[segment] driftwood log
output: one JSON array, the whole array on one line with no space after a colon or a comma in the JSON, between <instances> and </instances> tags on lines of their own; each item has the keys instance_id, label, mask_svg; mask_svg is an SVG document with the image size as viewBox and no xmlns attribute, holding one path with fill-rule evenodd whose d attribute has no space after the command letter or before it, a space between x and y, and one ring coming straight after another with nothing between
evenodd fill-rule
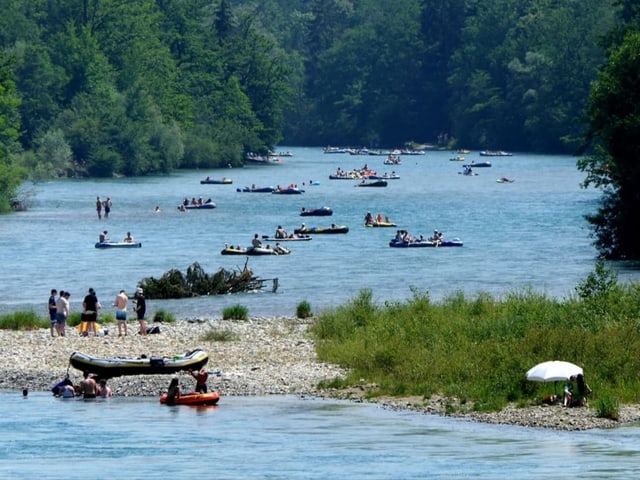
<instances>
[{"instance_id":1,"label":"driftwood log","mask_svg":"<svg viewBox=\"0 0 640 480\"><path fill-rule=\"evenodd\" d=\"M197 262L188 267L185 274L175 268L165 272L160 278L146 277L139 284L144 291L146 297L150 299L173 299L191 297L245 292L259 290L263 287L265 280L256 277L247 265L248 259L241 270L229 271L221 268L214 274L207 274ZM277 279L273 279L275 285L277 285Z\"/></svg>"}]
</instances>

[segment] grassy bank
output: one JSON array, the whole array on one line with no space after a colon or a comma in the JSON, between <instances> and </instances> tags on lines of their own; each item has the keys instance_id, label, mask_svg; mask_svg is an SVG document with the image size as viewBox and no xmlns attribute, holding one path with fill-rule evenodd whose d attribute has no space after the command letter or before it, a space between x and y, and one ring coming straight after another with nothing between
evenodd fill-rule
<instances>
[{"instance_id":1,"label":"grassy bank","mask_svg":"<svg viewBox=\"0 0 640 480\"><path fill-rule=\"evenodd\" d=\"M438 394L473 403L476 410L500 409L510 401L525 405L537 402L547 393L561 393L562 384L530 382L526 380L526 371L537 363L553 359L570 361L583 367L587 381L593 389L591 404L640 403L640 285L620 285L614 272L598 264L594 272L577 286L571 299L557 300L531 290L512 293L499 300L483 292L470 298L457 291L438 302L431 301L427 292L417 292L408 302L377 304L366 289L345 305L321 313L312 329L320 359L346 367L353 373L344 382L336 381L333 386L358 384L362 380L380 385L376 394L401 396Z\"/></svg>"}]
</instances>

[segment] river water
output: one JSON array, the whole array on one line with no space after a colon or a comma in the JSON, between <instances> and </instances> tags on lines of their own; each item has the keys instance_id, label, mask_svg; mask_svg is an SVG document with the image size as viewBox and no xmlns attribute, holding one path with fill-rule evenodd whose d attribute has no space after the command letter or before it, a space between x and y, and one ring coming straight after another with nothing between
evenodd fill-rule
<instances>
[{"instance_id":1,"label":"river water","mask_svg":"<svg viewBox=\"0 0 640 480\"><path fill-rule=\"evenodd\" d=\"M154 399L121 397L94 401L56 399L45 393L32 393L24 400L20 392L0 392L3 414L0 420L0 478L7 479L165 478L270 479L324 479L328 478L377 479L470 478L478 479L523 478L637 478L640 473L640 430L636 427L580 432L562 432L477 424L463 420L388 410L372 405L330 400L302 399L291 396L277 397L223 397L218 407L165 407Z\"/></svg>"},{"instance_id":2,"label":"river water","mask_svg":"<svg viewBox=\"0 0 640 480\"><path fill-rule=\"evenodd\" d=\"M348 225L348 235L318 235L308 242L290 242L291 256L250 257L248 265L259 278L280 280L277 293L271 293L271 282L259 293L149 302L150 311L162 308L180 317L220 316L223 308L237 303L248 307L250 315L292 315L298 303L306 299L315 311L347 301L364 288L372 289L376 301L408 299L415 288L437 300L458 290L470 295L483 291L499 296L529 287L556 297L566 297L593 269L596 255L584 215L596 211L599 192L579 188L584 175L576 171L574 157L516 154L512 157L492 157L493 167L475 169L477 176L461 176L462 163L450 161L451 152L430 152L424 156L402 156L402 164L391 167L382 164L385 157L324 154L320 148L291 148L292 157L285 157L283 164L220 170L182 171L163 176L101 180L62 180L23 186L32 203L27 211L0 217L0 246L3 269L0 285L4 291L0 312L31 309L44 313L50 288L70 290L72 309L77 309L88 288L93 286L103 303L109 304L121 287L131 292L144 277L158 277L173 267L183 271L196 261L208 272L242 268L247 257L219 255L225 243L247 246L255 234L273 234L278 224L291 231L305 221L308 226ZM396 229L363 227L365 212L381 213L414 235L429 236L435 228L464 241L463 248L398 249L387 246ZM328 180L338 167L346 171L366 165L380 173L395 171L400 177L385 188L359 188L354 181ZM120 241L129 230L142 245L142 249L94 249L101 230ZM305 189L302 195L279 195L237 192L246 185L287 185L293 183ZM183 197L212 198L217 209L181 213L176 209ZM96 195L114 200L110 218L98 220L94 206ZM315 208L329 205L335 213L330 217L299 217L300 208ZM231 177L233 185L202 185L198 182L205 177ZM621 280L638 279L636 268L621 268ZM516 180L511 184L496 183L501 175ZM474 153L467 155L467 162L486 159Z\"/></svg>"},{"instance_id":3,"label":"river water","mask_svg":"<svg viewBox=\"0 0 640 480\"><path fill-rule=\"evenodd\" d=\"M578 187L583 178L571 157L520 154L492 159L493 167L476 169L478 176L464 176L449 152L431 152L421 157L403 157L401 166L384 167L382 157L323 154L321 148L290 148L293 155L277 166L250 166L241 169L176 172L165 176L100 180L63 180L23 186L31 201L27 211L0 217L0 247L2 262L0 313L32 309L44 315L50 288L72 291L72 310L78 310L85 291L92 286L107 306L121 287L132 291L140 280L175 268L183 270L196 261L208 272L243 267L246 258L219 255L224 243L248 245L254 234L271 234L279 224L291 231L303 221L310 225L346 224L349 234L318 236L309 242L291 243L291 256L251 257L248 265L258 277L279 279L278 291L164 301L149 300L149 310L166 309L178 317L219 317L224 306L244 304L252 316L293 315L298 302L306 299L316 311L347 301L364 288L372 289L376 301L408 299L415 288L438 300L458 290L470 295L483 291L499 296L528 287L558 298L572 295L576 284L593 270L596 254L583 216L596 210L599 192ZM330 477L359 479L466 478L637 478L640 472L640 431L635 425L608 431L562 432L488 425L345 402L284 397L224 397L217 408L161 407L154 398L113 398L105 402L59 401L44 393L0 392L4 412L0 421L0 478L115 478L198 477L228 479L265 478L313 479ZM427 236L436 228L465 241L462 248L392 249L387 244L395 229L363 228L365 212L388 214L402 229ZM394 171L401 177L384 188L358 188L355 183L327 178L339 167L347 171L365 164L381 173ZM139 249L95 250L98 233L106 229L112 238L121 239L129 231L144 245ZM296 182L306 193L292 196L236 192L247 185L287 185ZM176 207L184 196L211 198L218 204L215 210L180 213ZM94 207L95 195L113 198L111 218L98 220ZM333 217L300 218L299 209L326 206L333 208ZM231 176L233 185L200 185L205 176ZM621 280L638 280L637 268L617 264ZM496 183L501 175L516 179L512 184ZM482 160L475 152L467 160Z\"/></svg>"}]
</instances>

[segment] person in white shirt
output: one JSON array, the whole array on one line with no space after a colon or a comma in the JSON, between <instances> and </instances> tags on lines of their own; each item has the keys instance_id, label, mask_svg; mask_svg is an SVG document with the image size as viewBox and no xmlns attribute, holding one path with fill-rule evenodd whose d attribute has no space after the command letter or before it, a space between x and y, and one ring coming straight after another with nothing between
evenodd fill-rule
<instances>
[{"instance_id":1,"label":"person in white shirt","mask_svg":"<svg viewBox=\"0 0 640 480\"><path fill-rule=\"evenodd\" d=\"M70 292L60 291L60 295L56 301L56 331L59 336L65 336L66 330L66 323L70 313L69 300Z\"/></svg>"}]
</instances>

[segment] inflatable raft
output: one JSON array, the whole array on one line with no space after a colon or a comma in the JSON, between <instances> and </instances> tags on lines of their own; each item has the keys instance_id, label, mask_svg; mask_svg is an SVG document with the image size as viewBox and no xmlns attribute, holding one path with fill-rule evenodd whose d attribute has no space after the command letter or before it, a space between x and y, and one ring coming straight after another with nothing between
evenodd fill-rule
<instances>
[{"instance_id":1,"label":"inflatable raft","mask_svg":"<svg viewBox=\"0 0 640 480\"><path fill-rule=\"evenodd\" d=\"M70 357L70 364L78 370L96 375L103 379L107 379L120 376L133 375L170 374L185 370L200 370L208 361L208 354L199 348L183 355L175 355L171 357L163 356L154 357L130 358L125 357L103 358L94 357L78 352L73 352Z\"/></svg>"},{"instance_id":2,"label":"inflatable raft","mask_svg":"<svg viewBox=\"0 0 640 480\"><path fill-rule=\"evenodd\" d=\"M216 405L221 397L218 392L199 393L195 392L184 394L174 400L174 405ZM166 404L166 400L167 394L163 394L160 398L160 404Z\"/></svg>"},{"instance_id":3,"label":"inflatable raft","mask_svg":"<svg viewBox=\"0 0 640 480\"><path fill-rule=\"evenodd\" d=\"M348 226L342 225L333 225L329 227L308 227L304 226L294 230L294 234L298 235L321 234L346 234L349 230Z\"/></svg>"},{"instance_id":4,"label":"inflatable raft","mask_svg":"<svg viewBox=\"0 0 640 480\"><path fill-rule=\"evenodd\" d=\"M142 246L141 242L119 242L106 241L102 242L97 242L94 247L100 249L115 248L141 248Z\"/></svg>"}]
</instances>

